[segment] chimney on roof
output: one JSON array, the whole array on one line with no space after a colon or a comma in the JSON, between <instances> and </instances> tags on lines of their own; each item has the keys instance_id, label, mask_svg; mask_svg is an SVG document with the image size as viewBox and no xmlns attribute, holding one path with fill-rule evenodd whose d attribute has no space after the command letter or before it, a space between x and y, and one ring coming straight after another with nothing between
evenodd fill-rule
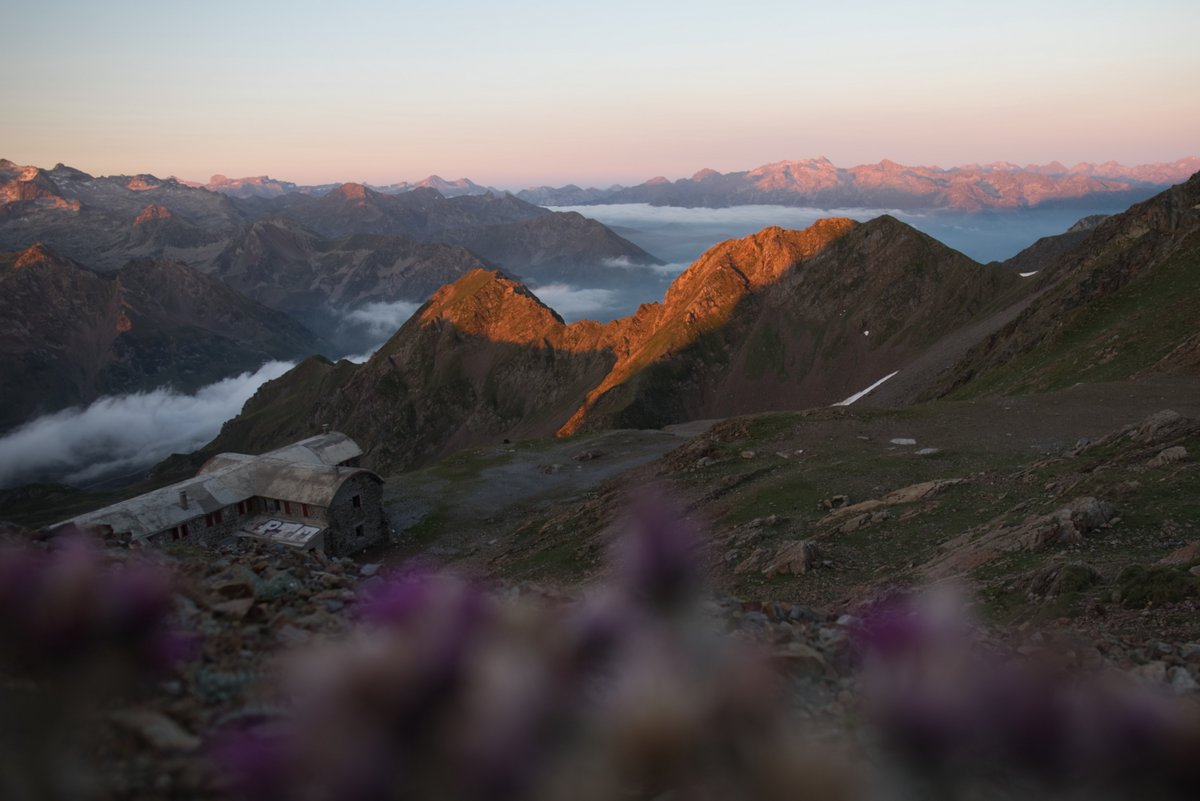
<instances>
[{"instance_id":1,"label":"chimney on roof","mask_svg":"<svg viewBox=\"0 0 1200 801\"><path fill-rule=\"evenodd\" d=\"M327 435L330 431L330 426L327 422L326 424L322 424L322 433Z\"/></svg>"},{"instance_id":2,"label":"chimney on roof","mask_svg":"<svg viewBox=\"0 0 1200 801\"><path fill-rule=\"evenodd\" d=\"M179 504L182 509L188 509L188 498L186 490L179 490Z\"/></svg>"}]
</instances>

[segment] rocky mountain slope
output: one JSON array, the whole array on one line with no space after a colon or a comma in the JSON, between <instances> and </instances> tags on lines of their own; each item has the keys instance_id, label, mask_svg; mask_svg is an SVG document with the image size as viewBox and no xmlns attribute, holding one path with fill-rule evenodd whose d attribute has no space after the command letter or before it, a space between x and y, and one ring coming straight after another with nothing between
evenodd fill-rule
<instances>
[{"instance_id":1,"label":"rocky mountain slope","mask_svg":"<svg viewBox=\"0 0 1200 801\"><path fill-rule=\"evenodd\" d=\"M0 246L0 250L20 250L39 241L48 243L64 256L101 270L120 268L130 257L149 255L172 257L217 245L247 219L230 198L148 175L96 177L61 164L49 170L16 164L0 159Z\"/></svg>"},{"instance_id":2,"label":"rocky mountain slope","mask_svg":"<svg viewBox=\"0 0 1200 801\"><path fill-rule=\"evenodd\" d=\"M289 199L283 213L329 239L356 234L403 236L422 241L463 245L482 257L516 272L528 273L530 268L598 265L609 259L621 259L629 263L649 265L659 263L657 259L597 222L575 214L555 213L508 195L466 195L448 198L433 188L420 188L398 194L384 194L360 184L345 184L319 198L301 200Z\"/></svg>"},{"instance_id":3,"label":"rocky mountain slope","mask_svg":"<svg viewBox=\"0 0 1200 801\"><path fill-rule=\"evenodd\" d=\"M97 177L60 165L49 171L0 160L0 250L18 250L44 241L63 255L100 270L115 269L132 258L169 258L230 280L239 291L312 324L311 314L326 320L368 302L423 301L437 287L479 266L499 265L526 278L546 281L574 276L613 260L630 265L658 265L657 259L599 223L576 214L557 214L509 196L488 192L469 181L447 182L434 176L418 184L376 190L361 184L345 184L305 195L296 185L263 179L232 181L215 175L212 189L146 175ZM344 240L365 235L378 238L347 244Z\"/></svg>"},{"instance_id":4,"label":"rocky mountain slope","mask_svg":"<svg viewBox=\"0 0 1200 801\"><path fill-rule=\"evenodd\" d=\"M1063 387L1079 381L1118 380L1154 372L1200 367L1200 270L1200 173L1185 182L1098 224L1077 246L1047 262L1044 272L1034 277L1037 300L1012 321L972 349L931 394L953 393L962 396L999 392L1018 393Z\"/></svg>"},{"instance_id":5,"label":"rocky mountain slope","mask_svg":"<svg viewBox=\"0 0 1200 801\"><path fill-rule=\"evenodd\" d=\"M771 163L751 170L723 173L705 168L691 177L672 181L659 176L636 186L582 190L574 184L557 189L540 187L518 193L518 197L549 206L600 203L639 203L691 207L722 207L738 205L771 204L825 208L867 207L874 208L983 210L1023 208L1049 204L1082 203L1100 196L1117 205L1145 198L1158 189L1183 180L1200 169L1200 158L1188 157L1172 163L1127 167L1111 162L1100 165L1081 163L1070 169L1060 164L1018 166L1007 162L949 168L907 166L888 161L840 169L824 158Z\"/></svg>"},{"instance_id":6,"label":"rocky mountain slope","mask_svg":"<svg viewBox=\"0 0 1200 801\"><path fill-rule=\"evenodd\" d=\"M237 231L220 252L203 265L206 270L232 287L266 305L284 311L324 332L337 326L343 312L373 302L392 302L398 299L420 300L474 269L493 266L462 247L437 243L422 243L406 237L360 234L328 240L286 217L261 219Z\"/></svg>"},{"instance_id":7,"label":"rocky mountain slope","mask_svg":"<svg viewBox=\"0 0 1200 801\"><path fill-rule=\"evenodd\" d=\"M299 358L322 349L324 345L310 332L286 316L251 301L220 282L183 265L163 260L136 260L118 270L101 274L90 270L42 245L0 255L0 393L0 431L38 414L93 400L104 394L151 389L168 383L187 392L229 375L256 369L267 360Z\"/></svg>"},{"instance_id":8,"label":"rocky mountain slope","mask_svg":"<svg viewBox=\"0 0 1200 801\"><path fill-rule=\"evenodd\" d=\"M363 440L380 470L410 467L458 449L500 440L623 427L654 428L681 421L833 404L886 381L866 402L904 406L923 396L1050 389L1083 380L1123 379L1148 372L1194 368L1197 363L1196 210L1200 177L1109 219L1091 220L1061 237L1042 241L1007 264L980 265L889 216L859 224L845 219L822 220L803 232L774 229L714 247L672 283L662 303L643 305L636 314L606 324L584 321L566 325L518 283L498 272L478 271L443 289L366 364L358 368L311 367L303 381L287 376L265 387L229 429L223 447L268 446L327 422ZM313 385L312 372L322 372L313 404L295 403L294 383Z\"/></svg>"},{"instance_id":9,"label":"rocky mountain slope","mask_svg":"<svg viewBox=\"0 0 1200 801\"><path fill-rule=\"evenodd\" d=\"M326 421L365 443L377 468L410 467L459 448L509 438L533 437L610 427L654 427L700 417L827 404L838 401L895 370L934 341L982 313L995 296L1021 282L1013 272L998 266L982 266L888 216L863 224L845 219L824 220L804 231L769 230L713 248L674 282L662 303L644 305L635 315L603 325L586 320L568 325L517 282L498 272L476 271L442 290L362 367L312 363L264 387L219 437L219 447L261 447ZM308 391L314 403L296 403Z\"/></svg>"}]
</instances>

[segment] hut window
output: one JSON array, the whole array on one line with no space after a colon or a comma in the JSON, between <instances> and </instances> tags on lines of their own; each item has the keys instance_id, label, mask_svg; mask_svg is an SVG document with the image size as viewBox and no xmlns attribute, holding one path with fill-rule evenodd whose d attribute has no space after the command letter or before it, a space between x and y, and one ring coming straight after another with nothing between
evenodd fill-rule
<instances>
[{"instance_id":1,"label":"hut window","mask_svg":"<svg viewBox=\"0 0 1200 801\"><path fill-rule=\"evenodd\" d=\"M354 529L356 537L361 538L364 534L364 528L362 524L358 524Z\"/></svg>"},{"instance_id":2,"label":"hut window","mask_svg":"<svg viewBox=\"0 0 1200 801\"><path fill-rule=\"evenodd\" d=\"M205 515L205 523L206 527L213 527L213 514L209 513Z\"/></svg>"},{"instance_id":3,"label":"hut window","mask_svg":"<svg viewBox=\"0 0 1200 801\"><path fill-rule=\"evenodd\" d=\"M244 515L246 512L246 501L241 501L237 503L237 515Z\"/></svg>"},{"instance_id":4,"label":"hut window","mask_svg":"<svg viewBox=\"0 0 1200 801\"><path fill-rule=\"evenodd\" d=\"M223 511L219 510L213 513L214 522L218 525L222 523L222 512Z\"/></svg>"},{"instance_id":5,"label":"hut window","mask_svg":"<svg viewBox=\"0 0 1200 801\"><path fill-rule=\"evenodd\" d=\"M361 495L356 494L352 498L352 507L356 509L361 508Z\"/></svg>"},{"instance_id":6,"label":"hut window","mask_svg":"<svg viewBox=\"0 0 1200 801\"><path fill-rule=\"evenodd\" d=\"M302 504L302 516L306 518L309 517L309 508L307 504Z\"/></svg>"},{"instance_id":7,"label":"hut window","mask_svg":"<svg viewBox=\"0 0 1200 801\"><path fill-rule=\"evenodd\" d=\"M284 504L284 513L291 516L291 509L289 501L284 501L283 506Z\"/></svg>"},{"instance_id":8,"label":"hut window","mask_svg":"<svg viewBox=\"0 0 1200 801\"><path fill-rule=\"evenodd\" d=\"M180 527L180 535L184 538L188 537L189 533L188 525L183 523Z\"/></svg>"},{"instance_id":9,"label":"hut window","mask_svg":"<svg viewBox=\"0 0 1200 801\"><path fill-rule=\"evenodd\" d=\"M171 540L174 541L178 540L180 535L179 528L174 526L170 531L171 536Z\"/></svg>"}]
</instances>

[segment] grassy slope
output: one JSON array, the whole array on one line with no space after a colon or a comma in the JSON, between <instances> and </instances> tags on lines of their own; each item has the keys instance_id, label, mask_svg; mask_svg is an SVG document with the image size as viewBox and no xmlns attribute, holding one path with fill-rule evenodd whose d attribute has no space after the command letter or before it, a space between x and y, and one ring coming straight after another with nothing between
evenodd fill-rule
<instances>
[{"instance_id":1,"label":"grassy slope","mask_svg":"<svg viewBox=\"0 0 1200 801\"><path fill-rule=\"evenodd\" d=\"M1074 311L1031 351L983 374L956 391L952 397L965 398L978 397L999 392L1017 394L1062 388L1077 382L1113 381L1129 378L1158 363L1182 341L1196 334L1200 313L1200 234L1191 234L1174 253L1149 274L1113 293Z\"/></svg>"},{"instance_id":2,"label":"grassy slope","mask_svg":"<svg viewBox=\"0 0 1200 801\"><path fill-rule=\"evenodd\" d=\"M1150 565L1178 547L1200 539L1200 434L1194 432L1180 442L1192 456L1177 464L1148 470L1146 464L1163 446L1124 441L1066 456L1076 429L1098 435L1106 423L1085 420L1056 436L1026 435L1030 411L1018 409L1002 420L1003 400L997 406L939 402L899 411L826 409L740 418L718 424L710 433L653 464L568 507L523 521L503 553L492 557L488 567L509 577L570 582L589 575L599 562L611 527L630 492L656 479L682 499L711 532L715 581L742 596L821 605L836 604L888 587L924 583L924 567L942 553L942 546L966 533L968 543L997 527L1017 525L1032 515L1051 513L1078 497L1093 495L1116 505L1120 519L1112 528L1095 532L1078 545L1053 545L1041 551L1015 551L984 562L964 576L978 591L986 616L1011 622L1083 614L1096 604L1112 605L1114 590L1123 589L1121 571L1132 565ZM819 501L837 494L849 495L852 503L881 497L892 490L935 478L969 479L932 498L892 507L892 518L846 534L830 534ZM801 576L764 577L760 572L734 573L734 567L758 548L775 549L782 541L813 539L831 565ZM1100 572L1102 582L1048 598L1030 594L1039 571L1081 560ZM1163 625L1195 628L1194 604L1166 608ZM891 445L890 438L911 435L942 452L921 458L914 447ZM1189 582L1184 564L1154 576ZM990 433L974 427L987 418L996 421ZM1067 408L1063 417L1087 417Z\"/></svg>"}]
</instances>

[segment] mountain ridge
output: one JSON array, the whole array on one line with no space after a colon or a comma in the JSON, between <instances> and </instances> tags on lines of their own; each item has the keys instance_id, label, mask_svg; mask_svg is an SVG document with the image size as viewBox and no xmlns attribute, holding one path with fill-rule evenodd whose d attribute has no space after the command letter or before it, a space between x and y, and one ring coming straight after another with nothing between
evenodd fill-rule
<instances>
[{"instance_id":1,"label":"mountain ridge","mask_svg":"<svg viewBox=\"0 0 1200 801\"><path fill-rule=\"evenodd\" d=\"M361 440L380 469L406 469L456 449L511 438L565 435L598 428L655 427L698 417L833 403L877 378L876 372L981 311L992 293L1021 281L1011 270L976 263L891 217L863 223L837 218L820 221L802 232L773 228L713 247L674 281L661 302L644 304L632 315L603 324L586 320L568 324L526 287L500 271L476 270L438 291L373 357L358 367L316 363L264 386L212 446L262 447L325 421ZM858 283L873 287L859 315L821 311L830 297ZM297 383L322 387L296 409ZM908 295L889 289L897 281L910 283ZM862 313L872 318L873 331L863 331ZM827 329L829 342L811 331ZM265 429L253 421L272 421Z\"/></svg>"},{"instance_id":2,"label":"mountain ridge","mask_svg":"<svg viewBox=\"0 0 1200 801\"><path fill-rule=\"evenodd\" d=\"M44 240L61 254L96 270L115 270L133 258L168 258L227 280L243 294L292 315L324 336L353 336L339 329L343 315L368 303L422 303L435 288L477 267L500 266L542 283L569 279L613 261L650 267L662 262L600 223L573 212L558 214L503 193L446 197L437 187L441 179L399 194L386 194L360 183L344 183L317 197L289 191L273 197L238 198L147 175L97 178L61 164L50 170L0 160L0 250L19 250ZM347 352L377 344L346 341Z\"/></svg>"},{"instance_id":3,"label":"mountain ridge","mask_svg":"<svg viewBox=\"0 0 1200 801\"><path fill-rule=\"evenodd\" d=\"M757 204L843 208L949 209L963 211L1028 208L1044 205L1082 203L1091 198L1114 197L1126 203L1141 199L1200 170L1200 157L1185 157L1174 162L1127 166L1111 161L1102 164L1080 163L1070 168L1058 163L1020 166L1005 162L947 168L902 165L890 160L841 168L824 157L774 162L746 170L723 173L707 168L675 181L659 176L637 185L604 190L570 185L562 188L540 187L517 192L518 197L548 206L636 203L690 207L720 207Z\"/></svg>"}]
</instances>

